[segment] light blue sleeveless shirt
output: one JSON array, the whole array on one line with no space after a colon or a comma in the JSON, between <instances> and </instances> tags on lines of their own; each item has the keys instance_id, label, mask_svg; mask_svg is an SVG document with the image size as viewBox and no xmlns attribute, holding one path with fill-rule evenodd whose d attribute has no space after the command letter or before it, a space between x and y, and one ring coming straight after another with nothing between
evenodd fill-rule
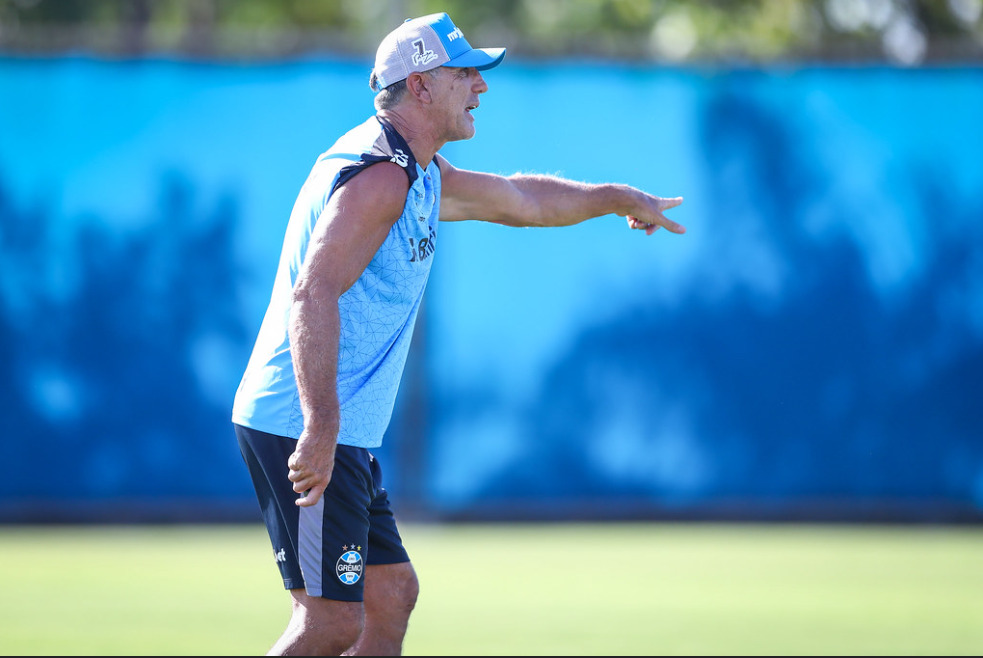
<instances>
[{"instance_id":1,"label":"light blue sleeveless shirt","mask_svg":"<svg viewBox=\"0 0 983 658\"><path fill-rule=\"evenodd\" d=\"M358 281L339 298L340 328L337 384L341 415L338 444L369 448L380 447L390 420L435 249L441 184L440 171L434 159L425 170L419 166L404 139L382 117L373 117L344 135L318 158L300 192L289 219L271 299L251 355L234 400L232 420L238 424L271 434L300 438L304 425L291 354L288 327L293 288L304 261L313 229L331 194L346 181L376 162L392 161L404 168L411 183L403 212Z\"/></svg>"}]
</instances>

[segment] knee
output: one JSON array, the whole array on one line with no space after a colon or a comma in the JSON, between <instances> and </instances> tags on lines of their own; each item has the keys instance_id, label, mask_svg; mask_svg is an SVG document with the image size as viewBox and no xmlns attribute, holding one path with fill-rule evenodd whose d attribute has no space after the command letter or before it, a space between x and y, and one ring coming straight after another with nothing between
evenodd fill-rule
<instances>
[{"instance_id":1,"label":"knee","mask_svg":"<svg viewBox=\"0 0 983 658\"><path fill-rule=\"evenodd\" d=\"M419 583L416 573L410 563L376 567L367 580L366 603L374 612L380 608L395 612L400 612L405 617L414 609L419 595Z\"/></svg>"},{"instance_id":2,"label":"knee","mask_svg":"<svg viewBox=\"0 0 983 658\"><path fill-rule=\"evenodd\" d=\"M414 570L410 567L402 577L399 587L399 600L400 604L407 612L411 612L415 607L420 591L419 580Z\"/></svg>"}]
</instances>

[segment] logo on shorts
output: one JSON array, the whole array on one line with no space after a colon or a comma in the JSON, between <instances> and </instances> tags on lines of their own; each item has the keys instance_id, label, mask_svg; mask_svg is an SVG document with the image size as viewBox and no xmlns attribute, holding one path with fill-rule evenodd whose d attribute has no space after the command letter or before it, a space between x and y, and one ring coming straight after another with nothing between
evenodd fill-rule
<instances>
[{"instance_id":1,"label":"logo on shorts","mask_svg":"<svg viewBox=\"0 0 983 658\"><path fill-rule=\"evenodd\" d=\"M279 551L274 551L275 561L278 563L282 563L286 562L286 554L284 548L280 548Z\"/></svg>"},{"instance_id":2,"label":"logo on shorts","mask_svg":"<svg viewBox=\"0 0 983 658\"><path fill-rule=\"evenodd\" d=\"M336 565L336 574L344 585L353 585L359 581L361 577L363 569L363 560L361 554L354 550L349 550L341 555Z\"/></svg>"}]
</instances>

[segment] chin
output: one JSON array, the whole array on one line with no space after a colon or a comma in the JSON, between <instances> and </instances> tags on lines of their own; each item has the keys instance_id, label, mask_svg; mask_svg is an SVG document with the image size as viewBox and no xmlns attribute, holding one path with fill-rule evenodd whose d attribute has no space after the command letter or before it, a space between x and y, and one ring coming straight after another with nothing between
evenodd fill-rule
<instances>
[{"instance_id":1,"label":"chin","mask_svg":"<svg viewBox=\"0 0 983 658\"><path fill-rule=\"evenodd\" d=\"M461 131L455 134L450 141L462 141L471 139L475 136L476 132L472 127L470 130Z\"/></svg>"}]
</instances>

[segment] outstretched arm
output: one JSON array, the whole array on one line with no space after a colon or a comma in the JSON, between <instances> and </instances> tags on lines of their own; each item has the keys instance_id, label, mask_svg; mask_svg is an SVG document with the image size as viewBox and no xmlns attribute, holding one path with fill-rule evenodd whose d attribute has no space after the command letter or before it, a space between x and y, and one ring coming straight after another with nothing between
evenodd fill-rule
<instances>
[{"instance_id":1,"label":"outstretched arm","mask_svg":"<svg viewBox=\"0 0 983 658\"><path fill-rule=\"evenodd\" d=\"M592 218L613 214L626 217L630 228L644 230L650 235L661 227L678 234L686 232L683 226L665 217L664 211L682 204L682 197L664 198L653 196L628 185L616 184L589 184L547 175L516 174L508 177L456 168L438 155L442 178L441 221L456 221L473 219L520 227L573 225Z\"/></svg>"}]
</instances>

